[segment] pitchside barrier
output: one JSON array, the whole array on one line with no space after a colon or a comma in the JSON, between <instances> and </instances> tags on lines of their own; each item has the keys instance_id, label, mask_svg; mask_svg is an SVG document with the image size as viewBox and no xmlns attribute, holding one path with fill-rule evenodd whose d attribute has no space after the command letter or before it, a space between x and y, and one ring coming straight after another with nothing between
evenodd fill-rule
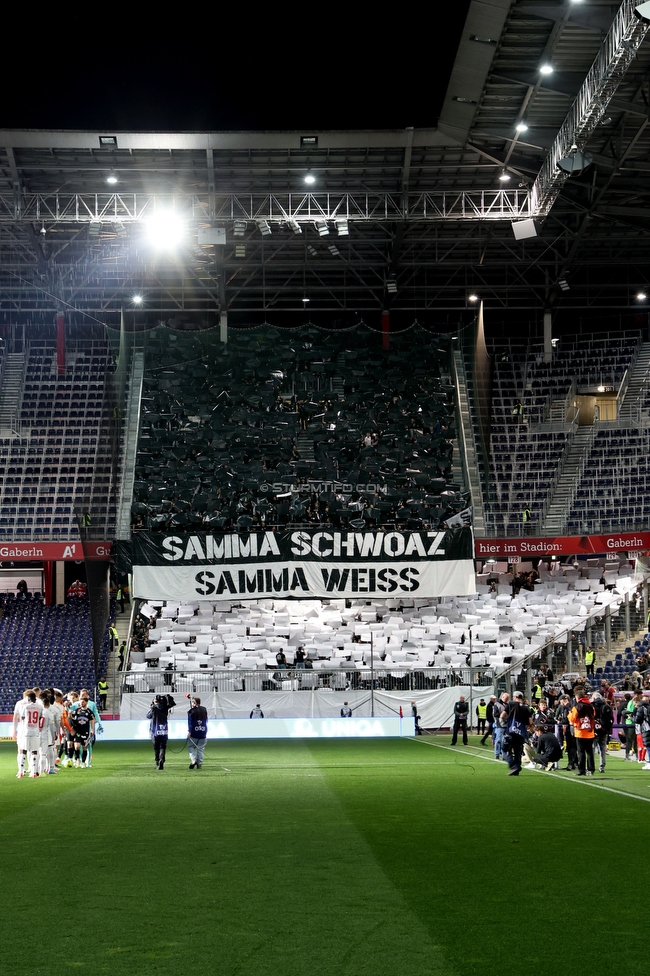
<instances>
[{"instance_id":1,"label":"pitchside barrier","mask_svg":"<svg viewBox=\"0 0 650 976\"><path fill-rule=\"evenodd\" d=\"M208 725L208 739L331 738L375 738L409 736L414 736L414 719L410 716L403 719L399 717L365 718L301 718L227 719L210 719ZM103 732L98 735L99 755L102 741L146 740L150 738L149 721L145 719L140 721L124 720L103 723ZM187 722L183 719L169 721L169 739L182 740L187 737ZM11 738L12 723L2 722L0 726L0 739Z\"/></svg>"}]
</instances>

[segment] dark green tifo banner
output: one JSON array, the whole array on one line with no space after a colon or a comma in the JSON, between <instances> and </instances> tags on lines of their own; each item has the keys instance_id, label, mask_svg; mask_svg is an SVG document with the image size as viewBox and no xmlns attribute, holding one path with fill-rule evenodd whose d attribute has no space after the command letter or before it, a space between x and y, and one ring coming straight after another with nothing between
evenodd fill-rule
<instances>
[{"instance_id":1,"label":"dark green tifo banner","mask_svg":"<svg viewBox=\"0 0 650 976\"><path fill-rule=\"evenodd\" d=\"M381 598L400 594L410 598L428 598L470 594L475 592L472 531L468 527L441 532L430 530L414 531L366 532L315 530L262 531L249 533L177 535L160 533L138 533L132 538L133 594L138 598L183 601L269 598L336 598L366 595Z\"/></svg>"}]
</instances>

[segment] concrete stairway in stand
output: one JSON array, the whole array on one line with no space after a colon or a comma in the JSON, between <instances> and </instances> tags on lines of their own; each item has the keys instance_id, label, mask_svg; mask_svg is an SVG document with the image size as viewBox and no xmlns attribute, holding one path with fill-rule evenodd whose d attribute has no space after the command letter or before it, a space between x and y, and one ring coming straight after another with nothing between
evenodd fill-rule
<instances>
[{"instance_id":1,"label":"concrete stairway in stand","mask_svg":"<svg viewBox=\"0 0 650 976\"><path fill-rule=\"evenodd\" d=\"M125 612L121 612L118 603L115 623L119 638L118 643L114 650L110 653L107 667L106 678L109 688L107 696L107 707L106 712L115 715L119 714L120 706L120 680L119 661L117 650L123 641L127 640L130 625L132 604L125 602ZM127 662L125 656L125 667Z\"/></svg>"},{"instance_id":2,"label":"concrete stairway in stand","mask_svg":"<svg viewBox=\"0 0 650 976\"><path fill-rule=\"evenodd\" d=\"M650 341L642 345L635 361L625 394L619 412L618 420L639 421L639 401L650 372Z\"/></svg>"},{"instance_id":3,"label":"concrete stairway in stand","mask_svg":"<svg viewBox=\"0 0 650 976\"><path fill-rule=\"evenodd\" d=\"M24 353L11 353L6 356L2 380L2 389L0 393L0 437L6 438L16 434L18 430L18 413L25 359Z\"/></svg>"},{"instance_id":4,"label":"concrete stairway in stand","mask_svg":"<svg viewBox=\"0 0 650 976\"><path fill-rule=\"evenodd\" d=\"M574 499L578 484L581 464L593 437L593 427L589 426L578 427L572 443L567 452L566 459L562 473L556 485L553 496L542 525L541 535L546 536L556 536L562 534L571 505Z\"/></svg>"}]
</instances>

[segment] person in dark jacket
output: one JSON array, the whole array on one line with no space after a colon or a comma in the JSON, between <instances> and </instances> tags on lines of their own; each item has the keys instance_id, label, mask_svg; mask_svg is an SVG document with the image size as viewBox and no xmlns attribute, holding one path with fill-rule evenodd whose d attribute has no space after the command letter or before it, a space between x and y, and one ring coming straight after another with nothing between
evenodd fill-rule
<instances>
[{"instance_id":1,"label":"person in dark jacket","mask_svg":"<svg viewBox=\"0 0 650 976\"><path fill-rule=\"evenodd\" d=\"M534 746L525 744L524 749L526 756L529 760L529 768L533 768L537 764L541 766L547 771L552 770L555 763L559 762L562 757L562 747L554 733L546 730L543 725L536 728L537 734Z\"/></svg>"},{"instance_id":2,"label":"person in dark jacket","mask_svg":"<svg viewBox=\"0 0 650 976\"><path fill-rule=\"evenodd\" d=\"M560 700L555 713L555 718L560 730L560 742L564 742L567 758L567 765L566 770L573 770L577 768L577 749L572 728L568 720L568 716L572 706L569 696L566 694L561 696Z\"/></svg>"},{"instance_id":3,"label":"person in dark jacket","mask_svg":"<svg viewBox=\"0 0 650 976\"><path fill-rule=\"evenodd\" d=\"M612 731L614 718L613 709L607 700L603 698L600 693L595 693L591 696L591 700L594 707L596 717L595 734L595 745L599 753L599 772L603 773L605 770L607 751L607 745Z\"/></svg>"},{"instance_id":4,"label":"person in dark jacket","mask_svg":"<svg viewBox=\"0 0 650 976\"><path fill-rule=\"evenodd\" d=\"M205 707L201 705L201 699L195 695L191 700L191 707L188 712L188 748L190 759L189 769L202 768L208 728L208 715Z\"/></svg>"},{"instance_id":5,"label":"person in dark jacket","mask_svg":"<svg viewBox=\"0 0 650 976\"><path fill-rule=\"evenodd\" d=\"M523 702L523 693L518 691L514 693L513 700L510 704L508 710L506 731L507 753L509 769L508 775L518 776L521 770L521 760L526 736L532 725L532 712Z\"/></svg>"},{"instance_id":6,"label":"person in dark jacket","mask_svg":"<svg viewBox=\"0 0 650 976\"><path fill-rule=\"evenodd\" d=\"M639 726L643 744L646 751L646 760L642 768L644 770L650 770L650 702L645 695L641 702L637 707L634 716L635 720L635 724Z\"/></svg>"},{"instance_id":7,"label":"person in dark jacket","mask_svg":"<svg viewBox=\"0 0 650 976\"><path fill-rule=\"evenodd\" d=\"M461 695L458 702L454 704L454 715L453 732L451 745L456 745L459 731L462 731L464 745L468 745L467 724L469 712L469 705L466 701L464 695Z\"/></svg>"},{"instance_id":8,"label":"person in dark jacket","mask_svg":"<svg viewBox=\"0 0 650 976\"><path fill-rule=\"evenodd\" d=\"M166 750L168 739L168 712L175 702L171 696L163 695L156 695L147 714L147 718L150 719L150 737L153 741L156 768L163 771L166 755Z\"/></svg>"}]
</instances>

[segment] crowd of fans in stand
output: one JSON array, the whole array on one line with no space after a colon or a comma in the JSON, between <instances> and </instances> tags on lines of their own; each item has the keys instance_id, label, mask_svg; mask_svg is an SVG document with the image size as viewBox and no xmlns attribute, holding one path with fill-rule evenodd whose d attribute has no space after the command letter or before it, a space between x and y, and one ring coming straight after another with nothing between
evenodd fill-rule
<instances>
[{"instance_id":1,"label":"crowd of fans in stand","mask_svg":"<svg viewBox=\"0 0 650 976\"><path fill-rule=\"evenodd\" d=\"M348 369L337 361L355 341L363 349L361 339L347 336L325 351L327 359L318 366L343 373L344 389L336 395L291 391L300 388L302 376L322 354L307 340L276 339L287 355L280 370L252 358L241 336L229 350L208 345L200 362L184 367L180 348L174 365L178 367L172 379L165 379L154 369L146 375L133 511L133 529L223 530L305 523L345 525L356 519L371 527L402 522L409 527L438 527L467 507L467 501L451 483L454 430L454 387L440 376L440 357L429 349L431 336L419 349L413 339L413 359L379 350L371 367Z\"/></svg>"}]
</instances>

